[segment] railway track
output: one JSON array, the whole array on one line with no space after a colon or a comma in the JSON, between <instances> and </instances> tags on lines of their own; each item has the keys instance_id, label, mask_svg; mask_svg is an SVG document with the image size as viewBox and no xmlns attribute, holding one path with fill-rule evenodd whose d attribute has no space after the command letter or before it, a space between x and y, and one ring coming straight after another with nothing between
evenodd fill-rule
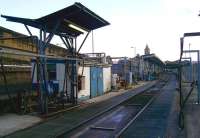
<instances>
[{"instance_id":1,"label":"railway track","mask_svg":"<svg viewBox=\"0 0 200 138\"><path fill-rule=\"evenodd\" d=\"M121 133L132 123L136 120L138 116L143 113L143 112L154 100L161 92L161 88L167 83L163 81L159 81L155 86L143 92L125 100L106 110L83 122L78 125L72 129L65 132L65 131L56 136L58 138L62 138L69 137L74 138L79 137L84 138L89 138L116 137L120 137Z\"/></svg>"}]
</instances>

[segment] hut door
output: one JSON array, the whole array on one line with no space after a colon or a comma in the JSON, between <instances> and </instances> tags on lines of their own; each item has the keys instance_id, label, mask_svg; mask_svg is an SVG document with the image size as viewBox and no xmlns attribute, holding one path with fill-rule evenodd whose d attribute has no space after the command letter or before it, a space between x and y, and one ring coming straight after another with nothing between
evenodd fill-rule
<instances>
[{"instance_id":1,"label":"hut door","mask_svg":"<svg viewBox=\"0 0 200 138\"><path fill-rule=\"evenodd\" d=\"M90 81L91 87L90 92L91 98L101 95L103 95L103 69L99 67L91 67L90 72L90 78L91 76Z\"/></svg>"}]
</instances>

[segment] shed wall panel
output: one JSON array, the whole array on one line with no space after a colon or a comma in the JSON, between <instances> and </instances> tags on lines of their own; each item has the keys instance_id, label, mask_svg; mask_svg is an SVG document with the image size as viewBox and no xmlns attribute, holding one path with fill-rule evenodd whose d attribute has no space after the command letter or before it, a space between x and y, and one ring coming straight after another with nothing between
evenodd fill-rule
<instances>
[{"instance_id":1,"label":"shed wall panel","mask_svg":"<svg viewBox=\"0 0 200 138\"><path fill-rule=\"evenodd\" d=\"M108 68L103 68L103 81L104 89L104 93L110 91L111 89L111 67L106 67Z\"/></svg>"}]
</instances>

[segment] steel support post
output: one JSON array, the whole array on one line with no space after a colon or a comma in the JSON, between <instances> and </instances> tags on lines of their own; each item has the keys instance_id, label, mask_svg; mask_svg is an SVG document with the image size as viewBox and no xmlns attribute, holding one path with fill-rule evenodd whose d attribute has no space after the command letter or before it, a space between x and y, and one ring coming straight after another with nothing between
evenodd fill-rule
<instances>
[{"instance_id":1,"label":"steel support post","mask_svg":"<svg viewBox=\"0 0 200 138\"><path fill-rule=\"evenodd\" d=\"M41 113L43 114L48 113L47 101L46 94L47 96L46 77L46 64L45 57L40 57L39 60L39 65L40 75L39 82L40 98L40 105ZM43 30L41 28L40 30L40 34L39 43L38 48L39 46L39 51L38 51L40 55L45 55L45 49L43 44L44 36L47 36L44 34L45 35L41 35L43 34Z\"/></svg>"},{"instance_id":2,"label":"steel support post","mask_svg":"<svg viewBox=\"0 0 200 138\"><path fill-rule=\"evenodd\" d=\"M71 74L71 97L70 95L72 103L75 104L77 103L77 78L76 80L77 76L77 69L76 60L72 61L71 62L71 69L72 67Z\"/></svg>"},{"instance_id":3,"label":"steel support post","mask_svg":"<svg viewBox=\"0 0 200 138\"><path fill-rule=\"evenodd\" d=\"M76 79L75 88L75 104L77 104L78 96L78 63L76 59L75 61L75 81ZM77 56L78 53L77 48L77 38L75 38L75 58L77 58L78 54ZM86 38L87 40L87 37ZM84 41L85 41L85 40L84 39ZM83 41L83 43L84 43L84 42ZM79 47L79 49L80 49L80 48Z\"/></svg>"},{"instance_id":4,"label":"steel support post","mask_svg":"<svg viewBox=\"0 0 200 138\"><path fill-rule=\"evenodd\" d=\"M48 45L48 44L51 40L53 37L53 33L50 33L48 37L47 38L46 31L46 30L41 28L40 31L40 36L38 46L39 51L37 52L41 55L43 55L43 57L39 57L39 62L40 60L39 65L40 75L39 82L40 98L39 96L40 100L40 105L41 113L43 114L47 114L48 112L48 85L47 81L48 79L47 70L47 66L45 54L45 50ZM55 28L56 30L57 26L57 24Z\"/></svg>"}]
</instances>

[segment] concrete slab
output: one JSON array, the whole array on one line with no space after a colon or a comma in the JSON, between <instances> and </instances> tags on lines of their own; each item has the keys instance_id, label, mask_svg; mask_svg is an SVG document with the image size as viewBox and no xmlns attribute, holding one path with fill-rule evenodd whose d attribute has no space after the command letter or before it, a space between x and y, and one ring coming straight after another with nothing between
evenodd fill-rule
<instances>
[{"instance_id":1,"label":"concrete slab","mask_svg":"<svg viewBox=\"0 0 200 138\"><path fill-rule=\"evenodd\" d=\"M10 114L6 114L2 116L0 116L0 136L4 136L11 133L16 131L19 130L29 127L35 124L40 122L42 120L38 117L27 115L22 115Z\"/></svg>"}]
</instances>

